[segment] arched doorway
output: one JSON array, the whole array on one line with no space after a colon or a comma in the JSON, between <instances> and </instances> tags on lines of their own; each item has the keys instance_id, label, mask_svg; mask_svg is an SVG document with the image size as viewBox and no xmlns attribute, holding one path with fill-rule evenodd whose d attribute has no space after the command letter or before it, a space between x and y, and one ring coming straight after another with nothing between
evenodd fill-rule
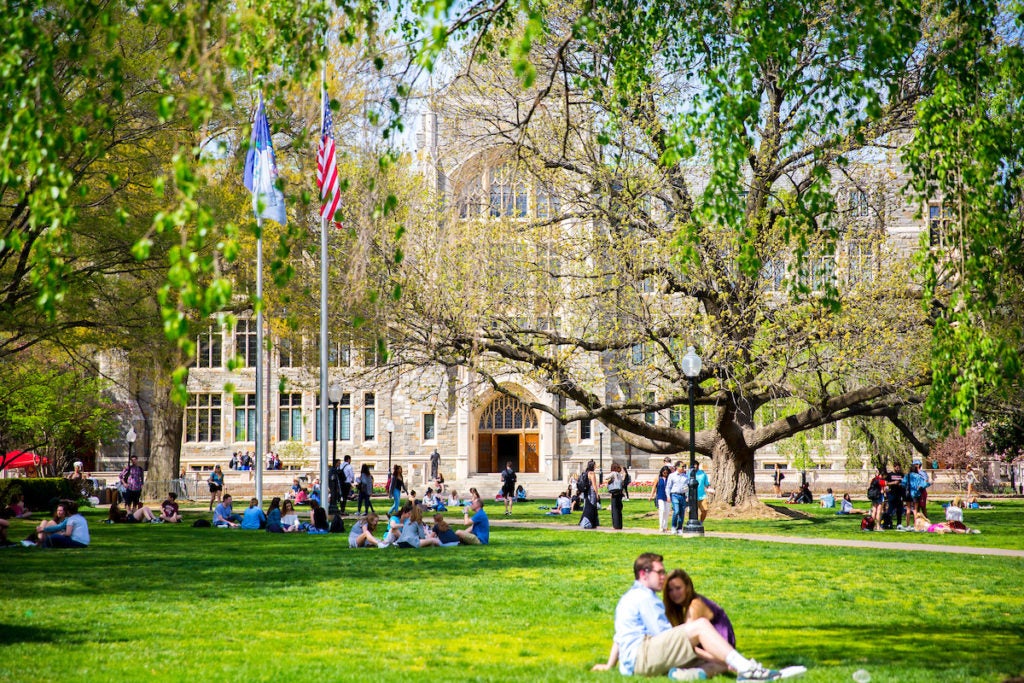
<instances>
[{"instance_id":1,"label":"arched doorway","mask_svg":"<svg viewBox=\"0 0 1024 683\"><path fill-rule=\"evenodd\" d=\"M478 424L478 442L476 471L480 473L499 472L505 468L505 463L511 461L517 472L535 473L539 471L539 430L536 412L512 396L499 395L481 412Z\"/></svg>"}]
</instances>

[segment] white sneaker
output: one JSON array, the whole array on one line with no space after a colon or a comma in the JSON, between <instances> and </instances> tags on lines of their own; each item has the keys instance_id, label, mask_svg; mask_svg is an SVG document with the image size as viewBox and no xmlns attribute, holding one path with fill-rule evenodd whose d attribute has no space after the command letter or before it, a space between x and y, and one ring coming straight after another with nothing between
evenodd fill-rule
<instances>
[{"instance_id":1,"label":"white sneaker","mask_svg":"<svg viewBox=\"0 0 1024 683\"><path fill-rule=\"evenodd\" d=\"M754 660L750 660L751 667L744 671L737 674L737 681L768 681L779 680L782 676L780 671L769 669Z\"/></svg>"},{"instance_id":2,"label":"white sneaker","mask_svg":"<svg viewBox=\"0 0 1024 683\"><path fill-rule=\"evenodd\" d=\"M707 680L707 676L706 672L700 668L672 668L668 673L669 680L682 681Z\"/></svg>"},{"instance_id":3,"label":"white sneaker","mask_svg":"<svg viewBox=\"0 0 1024 683\"><path fill-rule=\"evenodd\" d=\"M780 680L783 679L793 678L802 675L807 672L807 667L797 665L786 667L780 670Z\"/></svg>"},{"instance_id":4,"label":"white sneaker","mask_svg":"<svg viewBox=\"0 0 1024 683\"><path fill-rule=\"evenodd\" d=\"M33 542L28 540L22 540L20 544L26 547L35 547L36 543Z\"/></svg>"}]
</instances>

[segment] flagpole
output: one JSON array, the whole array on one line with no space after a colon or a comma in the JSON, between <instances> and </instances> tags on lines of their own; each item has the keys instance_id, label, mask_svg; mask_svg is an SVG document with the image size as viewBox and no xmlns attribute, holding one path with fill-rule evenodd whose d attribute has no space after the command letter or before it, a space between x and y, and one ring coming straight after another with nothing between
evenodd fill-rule
<instances>
[{"instance_id":1,"label":"flagpole","mask_svg":"<svg viewBox=\"0 0 1024 683\"><path fill-rule=\"evenodd\" d=\"M263 442L264 414L263 385L264 347L263 298L263 262L262 223L261 218L257 217L257 248L256 265L257 336L256 393L256 405L257 417L255 439L255 457L256 461L255 496L262 506Z\"/></svg>"},{"instance_id":2,"label":"flagpole","mask_svg":"<svg viewBox=\"0 0 1024 683\"><path fill-rule=\"evenodd\" d=\"M323 211L321 211L321 272L320 295L320 408L321 412L320 457L320 474L322 503L325 509L330 510L331 506L327 459L329 434L328 427L329 406L328 347L328 329L327 324L328 308L327 299L328 277L327 222ZM321 135L323 135L326 89L326 61L322 68L321 83Z\"/></svg>"}]
</instances>

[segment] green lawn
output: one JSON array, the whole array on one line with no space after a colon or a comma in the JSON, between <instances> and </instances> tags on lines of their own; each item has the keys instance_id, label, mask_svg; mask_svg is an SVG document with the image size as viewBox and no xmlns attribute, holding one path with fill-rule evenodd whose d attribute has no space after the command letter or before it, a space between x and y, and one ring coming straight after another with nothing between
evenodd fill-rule
<instances>
[{"instance_id":1,"label":"green lawn","mask_svg":"<svg viewBox=\"0 0 1024 683\"><path fill-rule=\"evenodd\" d=\"M809 519L782 518L777 520L761 520L753 521L716 519L713 515L706 520L705 527L707 532L751 533L789 536L814 537L939 544L1024 550L1024 499L987 499L981 504L992 505L992 509L965 510L965 523L970 527L979 529L981 534L934 534L892 531L869 533L860 530L860 516L836 516L834 510L821 509L818 505L789 505L777 500L764 501L780 508L793 510L806 515ZM657 529L657 519L652 502L636 497L624 504L625 526ZM514 509L516 519L573 526L578 520L578 514L566 518L546 516L539 506L550 505L550 500L517 504ZM936 522L944 520L944 511L940 503L948 502L949 498L941 497L929 502L928 509L929 518ZM610 526L610 517L605 509L601 514L601 524ZM861 501L854 504L858 509L869 510L868 502Z\"/></svg>"},{"instance_id":2,"label":"green lawn","mask_svg":"<svg viewBox=\"0 0 1024 683\"><path fill-rule=\"evenodd\" d=\"M606 657L616 599L630 585L632 559L645 549L665 554L667 567L685 566L700 590L723 604L734 622L741 651L772 665L804 664L811 670L802 681L849 681L855 669L868 669L874 682L999 681L1024 672L1024 559L810 547L712 538L704 539L495 527L490 547L416 550L348 550L345 537L286 535L164 525L107 526L90 514L93 544L85 551L51 551L17 548L0 551L2 617L0 621L0 681L128 680L597 681L620 680L618 673L591 674L588 666ZM781 533L772 523L747 523L747 528ZM516 517L532 516L538 504L517 506ZM629 514L642 515L648 504L635 501ZM15 537L30 525L16 521ZM710 530L725 530L725 522L711 523ZM501 508L488 505L497 522Z\"/></svg>"}]
</instances>

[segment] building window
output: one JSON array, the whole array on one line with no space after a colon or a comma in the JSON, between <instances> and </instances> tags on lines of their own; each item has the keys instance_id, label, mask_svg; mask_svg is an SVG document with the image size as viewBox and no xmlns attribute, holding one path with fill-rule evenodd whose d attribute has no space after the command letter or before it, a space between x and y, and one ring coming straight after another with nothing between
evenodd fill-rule
<instances>
[{"instance_id":1,"label":"building window","mask_svg":"<svg viewBox=\"0 0 1024 683\"><path fill-rule=\"evenodd\" d=\"M255 441L257 411L256 410L256 394L235 394L234 400L235 410L235 435L234 440L240 442Z\"/></svg>"},{"instance_id":2,"label":"building window","mask_svg":"<svg viewBox=\"0 0 1024 683\"><path fill-rule=\"evenodd\" d=\"M223 338L221 332L212 327L206 332L198 335L197 342L197 353L195 363L196 367L205 368L218 368L222 366L222 348Z\"/></svg>"},{"instance_id":3,"label":"building window","mask_svg":"<svg viewBox=\"0 0 1024 683\"><path fill-rule=\"evenodd\" d=\"M340 433L339 438L343 441L351 441L352 437L351 432L351 395L348 393L343 393L339 406Z\"/></svg>"},{"instance_id":4,"label":"building window","mask_svg":"<svg viewBox=\"0 0 1024 683\"><path fill-rule=\"evenodd\" d=\"M315 398L315 432L314 441L321 441L321 409L320 396L318 393ZM336 414L336 408L333 404L328 404L328 440L334 440L335 436Z\"/></svg>"},{"instance_id":5,"label":"building window","mask_svg":"<svg viewBox=\"0 0 1024 683\"><path fill-rule=\"evenodd\" d=\"M222 398L220 394L190 394L186 408L186 442L216 442L221 440L221 404Z\"/></svg>"},{"instance_id":6,"label":"building window","mask_svg":"<svg viewBox=\"0 0 1024 683\"><path fill-rule=\"evenodd\" d=\"M631 360L634 365L641 365L644 361L645 356L643 344L633 344L631 348Z\"/></svg>"},{"instance_id":7,"label":"building window","mask_svg":"<svg viewBox=\"0 0 1024 683\"><path fill-rule=\"evenodd\" d=\"M367 392L364 396L364 440L369 441L375 440L376 436L375 413L375 394L371 392Z\"/></svg>"},{"instance_id":8,"label":"building window","mask_svg":"<svg viewBox=\"0 0 1024 683\"><path fill-rule=\"evenodd\" d=\"M953 217L950 211L941 203L933 203L928 206L929 216L928 224L929 234L929 247L935 247L939 246L945 242L944 236L949 232Z\"/></svg>"},{"instance_id":9,"label":"building window","mask_svg":"<svg viewBox=\"0 0 1024 683\"><path fill-rule=\"evenodd\" d=\"M669 411L669 422L671 427L675 429L680 429L685 425L683 411L680 407L672 407Z\"/></svg>"},{"instance_id":10,"label":"building window","mask_svg":"<svg viewBox=\"0 0 1024 683\"><path fill-rule=\"evenodd\" d=\"M650 425L654 425L656 423L656 419L657 413L650 410L645 412L645 422ZM646 401L649 405L655 401L655 392L648 392L646 395Z\"/></svg>"},{"instance_id":11,"label":"building window","mask_svg":"<svg viewBox=\"0 0 1024 683\"><path fill-rule=\"evenodd\" d=\"M550 188L541 184L537 189L537 217L540 219L548 219L557 216L560 210L560 200L558 195Z\"/></svg>"},{"instance_id":12,"label":"building window","mask_svg":"<svg viewBox=\"0 0 1024 683\"><path fill-rule=\"evenodd\" d=\"M783 287L785 280L786 270L786 266L784 261L780 259L767 259L762 266L761 276L765 283L765 290L771 292L778 292L783 291Z\"/></svg>"},{"instance_id":13,"label":"building window","mask_svg":"<svg viewBox=\"0 0 1024 683\"><path fill-rule=\"evenodd\" d=\"M582 420L580 423L580 440L588 440L592 439L592 420Z\"/></svg>"},{"instance_id":14,"label":"building window","mask_svg":"<svg viewBox=\"0 0 1024 683\"><path fill-rule=\"evenodd\" d=\"M809 257L805 263L806 272L801 273L801 282L809 291L816 292L824 291L834 284L835 264L834 256L822 256L820 257Z\"/></svg>"},{"instance_id":15,"label":"building window","mask_svg":"<svg viewBox=\"0 0 1024 683\"><path fill-rule=\"evenodd\" d=\"M512 217L521 217L527 215L528 203L528 194L526 186L523 182L515 177L510 166L505 164L493 170L490 188L490 216L495 217L505 216Z\"/></svg>"},{"instance_id":16,"label":"building window","mask_svg":"<svg viewBox=\"0 0 1024 683\"><path fill-rule=\"evenodd\" d=\"M279 398L279 430L278 437L279 441L302 441L302 398L301 393L280 393Z\"/></svg>"},{"instance_id":17,"label":"building window","mask_svg":"<svg viewBox=\"0 0 1024 683\"><path fill-rule=\"evenodd\" d=\"M303 360L301 354L301 341L289 339L280 339L278 344L279 360L279 367L286 368L303 366Z\"/></svg>"},{"instance_id":18,"label":"building window","mask_svg":"<svg viewBox=\"0 0 1024 683\"><path fill-rule=\"evenodd\" d=\"M257 321L249 319L237 320L235 334L235 353L242 361L244 367L255 367L257 363Z\"/></svg>"},{"instance_id":19,"label":"building window","mask_svg":"<svg viewBox=\"0 0 1024 683\"><path fill-rule=\"evenodd\" d=\"M852 190L849 194L849 208L851 216L856 217L866 217L870 215L870 200L869 193L863 190Z\"/></svg>"},{"instance_id":20,"label":"building window","mask_svg":"<svg viewBox=\"0 0 1024 683\"><path fill-rule=\"evenodd\" d=\"M877 270L877 265L873 246L870 242L862 240L852 240L846 244L847 262L847 280L850 285L874 282Z\"/></svg>"},{"instance_id":21,"label":"building window","mask_svg":"<svg viewBox=\"0 0 1024 683\"><path fill-rule=\"evenodd\" d=\"M423 415L423 437L424 441L432 441L436 439L435 416L433 413L428 413Z\"/></svg>"}]
</instances>

